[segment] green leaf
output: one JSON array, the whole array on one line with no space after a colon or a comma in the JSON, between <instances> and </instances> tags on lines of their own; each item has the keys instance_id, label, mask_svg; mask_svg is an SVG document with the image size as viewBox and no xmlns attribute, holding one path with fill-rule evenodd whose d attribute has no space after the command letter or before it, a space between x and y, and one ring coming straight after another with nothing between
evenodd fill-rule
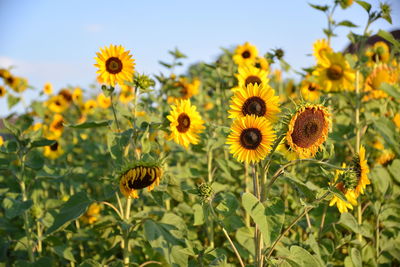
<instances>
[{"instance_id":1,"label":"green leaf","mask_svg":"<svg viewBox=\"0 0 400 267\"><path fill-rule=\"evenodd\" d=\"M345 21L342 21L337 24L338 26L353 27L357 27L359 26L355 24L348 20L343 20Z\"/></svg>"},{"instance_id":2,"label":"green leaf","mask_svg":"<svg viewBox=\"0 0 400 267\"><path fill-rule=\"evenodd\" d=\"M368 3L364 1L358 0L355 1L369 13L371 9L371 4Z\"/></svg>"},{"instance_id":3,"label":"green leaf","mask_svg":"<svg viewBox=\"0 0 400 267\"><path fill-rule=\"evenodd\" d=\"M399 183L400 183L400 177L399 173L400 167L400 161L399 159L395 159L388 167L388 169L393 178Z\"/></svg>"},{"instance_id":4,"label":"green leaf","mask_svg":"<svg viewBox=\"0 0 400 267\"><path fill-rule=\"evenodd\" d=\"M9 219L12 219L23 214L26 210L30 209L30 208L33 204L32 200L30 200L23 202L21 200L15 199L8 197L7 197L3 199L3 207L5 210L5 217Z\"/></svg>"},{"instance_id":5,"label":"green leaf","mask_svg":"<svg viewBox=\"0 0 400 267\"><path fill-rule=\"evenodd\" d=\"M350 254L352 262L354 266L355 267L362 267L362 262L361 255L360 251L356 248L352 247L354 248L351 248L351 252Z\"/></svg>"},{"instance_id":6,"label":"green leaf","mask_svg":"<svg viewBox=\"0 0 400 267\"><path fill-rule=\"evenodd\" d=\"M20 97L16 97L11 94L8 94L7 100L8 106L9 110L10 109L16 105L17 104L18 104L21 99Z\"/></svg>"},{"instance_id":7,"label":"green leaf","mask_svg":"<svg viewBox=\"0 0 400 267\"><path fill-rule=\"evenodd\" d=\"M392 34L383 30L379 30L378 34L377 35L381 37L391 43L398 49L400 49L400 42L394 38Z\"/></svg>"},{"instance_id":8,"label":"green leaf","mask_svg":"<svg viewBox=\"0 0 400 267\"><path fill-rule=\"evenodd\" d=\"M3 119L3 123L6 129L10 131L15 137L18 137L20 134L20 130L14 125L9 122L5 119Z\"/></svg>"},{"instance_id":9,"label":"green leaf","mask_svg":"<svg viewBox=\"0 0 400 267\"><path fill-rule=\"evenodd\" d=\"M335 187L330 186L328 190L334 194L334 195L340 199L345 202L349 202L348 201L344 194L339 190Z\"/></svg>"},{"instance_id":10,"label":"green leaf","mask_svg":"<svg viewBox=\"0 0 400 267\"><path fill-rule=\"evenodd\" d=\"M56 141L55 140L51 140L42 138L42 139L37 140L32 142L31 145L32 148L37 147L49 146L53 145Z\"/></svg>"},{"instance_id":11,"label":"green leaf","mask_svg":"<svg viewBox=\"0 0 400 267\"><path fill-rule=\"evenodd\" d=\"M250 228L246 227L242 227L237 230L235 235L237 242L241 245L249 252L253 255L254 255L255 246L254 241L254 228L252 227Z\"/></svg>"},{"instance_id":12,"label":"green leaf","mask_svg":"<svg viewBox=\"0 0 400 267\"><path fill-rule=\"evenodd\" d=\"M382 194L383 195L385 195L391 183L391 178L388 172L384 167L380 166L377 166L373 168L370 175L372 181L375 186ZM399 170L398 168L397 172Z\"/></svg>"},{"instance_id":13,"label":"green leaf","mask_svg":"<svg viewBox=\"0 0 400 267\"><path fill-rule=\"evenodd\" d=\"M88 259L84 260L80 265L79 263L79 267L101 267L101 264L96 261L92 259Z\"/></svg>"},{"instance_id":14,"label":"green leaf","mask_svg":"<svg viewBox=\"0 0 400 267\"><path fill-rule=\"evenodd\" d=\"M80 124L72 125L64 125L67 127L79 129L93 128L100 127L109 126L112 122L112 120L104 120L102 121L95 121L85 122Z\"/></svg>"},{"instance_id":15,"label":"green leaf","mask_svg":"<svg viewBox=\"0 0 400 267\"><path fill-rule=\"evenodd\" d=\"M347 213L342 213L340 219L338 223L347 229L352 231L355 233L359 233L360 231L359 226L354 216L350 213L346 212Z\"/></svg>"},{"instance_id":16,"label":"green leaf","mask_svg":"<svg viewBox=\"0 0 400 267\"><path fill-rule=\"evenodd\" d=\"M194 222L193 226L203 225L205 220L204 221L204 217L203 206L199 204L196 204L194 205L193 206Z\"/></svg>"},{"instance_id":17,"label":"green leaf","mask_svg":"<svg viewBox=\"0 0 400 267\"><path fill-rule=\"evenodd\" d=\"M219 203L216 207L216 211L222 215L225 216L230 216L230 215L235 213L239 206L239 205L238 201L233 193L229 192L225 192L217 195L215 199L215 201Z\"/></svg>"},{"instance_id":18,"label":"green leaf","mask_svg":"<svg viewBox=\"0 0 400 267\"><path fill-rule=\"evenodd\" d=\"M315 267L320 266L322 267L321 263L312 255L306 250L301 247L297 246L292 246L290 249L290 254L288 258L289 260L293 261L296 265L293 266L311 266Z\"/></svg>"},{"instance_id":19,"label":"green leaf","mask_svg":"<svg viewBox=\"0 0 400 267\"><path fill-rule=\"evenodd\" d=\"M27 155L26 162L25 161L26 165L27 166L32 169L39 170L43 167L44 163L44 159L43 154L37 151L32 151Z\"/></svg>"},{"instance_id":20,"label":"green leaf","mask_svg":"<svg viewBox=\"0 0 400 267\"><path fill-rule=\"evenodd\" d=\"M329 6L325 5L324 6L312 4L310 2L309 5L313 8L317 10L323 11L324 12L328 10Z\"/></svg>"},{"instance_id":21,"label":"green leaf","mask_svg":"<svg viewBox=\"0 0 400 267\"><path fill-rule=\"evenodd\" d=\"M79 192L69 198L69 199L61 208L59 212L55 217L54 222L44 235L49 235L59 230L64 227L70 222L79 218L82 214L86 212L87 208L92 202L87 196L85 192Z\"/></svg>"},{"instance_id":22,"label":"green leaf","mask_svg":"<svg viewBox=\"0 0 400 267\"><path fill-rule=\"evenodd\" d=\"M277 239L281 232L285 219L285 208L284 203L281 198L276 197L278 198L269 199L266 203L266 208L265 212L267 217L267 222L269 229L270 234L269 237L269 243L272 243L271 244Z\"/></svg>"},{"instance_id":23,"label":"green leaf","mask_svg":"<svg viewBox=\"0 0 400 267\"><path fill-rule=\"evenodd\" d=\"M396 132L395 126L394 123L387 118L382 117L375 121L374 122L374 128L385 140L386 144L390 146L396 153L396 154L400 155L400 148L398 144L398 140L400 140L400 136Z\"/></svg>"},{"instance_id":24,"label":"green leaf","mask_svg":"<svg viewBox=\"0 0 400 267\"><path fill-rule=\"evenodd\" d=\"M400 99L400 88L396 87L396 86L385 83L382 83L379 89L383 90L385 92L389 95L395 98L396 99Z\"/></svg>"},{"instance_id":25,"label":"green leaf","mask_svg":"<svg viewBox=\"0 0 400 267\"><path fill-rule=\"evenodd\" d=\"M61 246L57 246L53 247L54 250L57 255L63 258L64 258L69 261L76 262L72 252L72 247L68 247L65 245L59 245Z\"/></svg>"}]
</instances>

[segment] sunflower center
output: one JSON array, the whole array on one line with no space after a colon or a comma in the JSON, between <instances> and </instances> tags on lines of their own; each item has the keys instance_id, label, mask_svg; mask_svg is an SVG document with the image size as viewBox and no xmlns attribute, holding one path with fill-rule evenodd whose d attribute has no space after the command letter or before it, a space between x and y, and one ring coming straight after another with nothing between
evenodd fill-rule
<instances>
[{"instance_id":1,"label":"sunflower center","mask_svg":"<svg viewBox=\"0 0 400 267\"><path fill-rule=\"evenodd\" d=\"M254 96L249 98L248 98L243 105L242 110L243 115L251 115L253 114L260 117L260 116L264 116L267 110L265 101L260 98L261 97Z\"/></svg>"},{"instance_id":2,"label":"sunflower center","mask_svg":"<svg viewBox=\"0 0 400 267\"><path fill-rule=\"evenodd\" d=\"M150 168L145 168L146 173L144 177L142 178L143 179L137 178L141 176L140 174L133 178L128 180L127 185L130 189L142 189L147 187L153 184L157 177L154 175L152 176L149 171L150 171ZM136 168L136 171L139 171L139 168Z\"/></svg>"},{"instance_id":3,"label":"sunflower center","mask_svg":"<svg viewBox=\"0 0 400 267\"><path fill-rule=\"evenodd\" d=\"M317 90L316 86L315 86L312 84L310 84L308 88L308 90L312 92L313 91Z\"/></svg>"},{"instance_id":4,"label":"sunflower center","mask_svg":"<svg viewBox=\"0 0 400 267\"><path fill-rule=\"evenodd\" d=\"M260 144L262 140L262 135L260 130L256 128L248 128L244 130L243 130L240 136L240 142L243 147L247 149L253 150L257 149Z\"/></svg>"},{"instance_id":5,"label":"sunflower center","mask_svg":"<svg viewBox=\"0 0 400 267\"><path fill-rule=\"evenodd\" d=\"M260 69L262 67L260 63L258 61L256 64L255 62L255 67Z\"/></svg>"},{"instance_id":6,"label":"sunflower center","mask_svg":"<svg viewBox=\"0 0 400 267\"><path fill-rule=\"evenodd\" d=\"M54 128L57 129L62 129L63 127L63 120L61 120L57 121L54 125Z\"/></svg>"},{"instance_id":7,"label":"sunflower center","mask_svg":"<svg viewBox=\"0 0 400 267\"><path fill-rule=\"evenodd\" d=\"M58 149L58 142L56 142L50 146L50 150L53 151L57 151Z\"/></svg>"},{"instance_id":8,"label":"sunflower center","mask_svg":"<svg viewBox=\"0 0 400 267\"><path fill-rule=\"evenodd\" d=\"M181 113L183 114L180 114L177 120L178 122L178 126L176 126L177 129L180 133L184 133L188 131L190 127L191 123L190 117L185 113Z\"/></svg>"},{"instance_id":9,"label":"sunflower center","mask_svg":"<svg viewBox=\"0 0 400 267\"><path fill-rule=\"evenodd\" d=\"M71 93L67 90L63 90L58 93L68 102L71 102L72 101L72 97Z\"/></svg>"},{"instance_id":10,"label":"sunflower center","mask_svg":"<svg viewBox=\"0 0 400 267\"><path fill-rule=\"evenodd\" d=\"M258 84L259 86L262 82L261 80L258 76L252 75L250 76L248 76L245 81L245 86L247 86L249 84L254 84L252 85Z\"/></svg>"},{"instance_id":11,"label":"sunflower center","mask_svg":"<svg viewBox=\"0 0 400 267\"><path fill-rule=\"evenodd\" d=\"M332 64L327 70L327 75L330 80L338 80L343 77L343 69L340 65L336 64Z\"/></svg>"},{"instance_id":12,"label":"sunflower center","mask_svg":"<svg viewBox=\"0 0 400 267\"><path fill-rule=\"evenodd\" d=\"M246 50L246 52L245 50L242 54L242 57L246 59L250 57L251 55L251 53L250 52Z\"/></svg>"},{"instance_id":13,"label":"sunflower center","mask_svg":"<svg viewBox=\"0 0 400 267\"><path fill-rule=\"evenodd\" d=\"M297 118L295 122L293 131L291 136L294 143L298 146L303 148L307 148L311 146L317 142L321 138L325 122L324 113L320 110L307 109L300 114Z\"/></svg>"},{"instance_id":14,"label":"sunflower center","mask_svg":"<svg viewBox=\"0 0 400 267\"><path fill-rule=\"evenodd\" d=\"M121 71L123 67L122 61L119 58L115 57L110 57L106 62L105 64L107 72L111 73L112 74L118 74L116 73L122 72Z\"/></svg>"}]
</instances>

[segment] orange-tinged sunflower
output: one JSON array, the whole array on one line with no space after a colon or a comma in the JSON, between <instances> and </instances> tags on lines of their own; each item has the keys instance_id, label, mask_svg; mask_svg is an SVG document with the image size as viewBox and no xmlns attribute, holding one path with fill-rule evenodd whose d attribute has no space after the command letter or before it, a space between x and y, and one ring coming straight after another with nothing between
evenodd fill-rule
<instances>
[{"instance_id":1,"label":"orange-tinged sunflower","mask_svg":"<svg viewBox=\"0 0 400 267\"><path fill-rule=\"evenodd\" d=\"M377 66L367 78L365 82L365 91L369 93L363 97L363 101L368 101L374 99L386 98L389 96L385 92L380 89L383 83L387 83L392 85L396 83L398 79L396 71L392 68L385 64L381 64Z\"/></svg>"},{"instance_id":2,"label":"orange-tinged sunflower","mask_svg":"<svg viewBox=\"0 0 400 267\"><path fill-rule=\"evenodd\" d=\"M56 141L55 143L50 146L48 146L44 147L44 156L51 159L55 159L61 156L64 152L62 148L58 142Z\"/></svg>"},{"instance_id":3,"label":"orange-tinged sunflower","mask_svg":"<svg viewBox=\"0 0 400 267\"><path fill-rule=\"evenodd\" d=\"M314 104L306 104L298 109L291 119L288 126L288 131L286 134L286 139L291 149L297 153L302 158L313 157L327 139L331 126L331 116L326 107Z\"/></svg>"},{"instance_id":4,"label":"orange-tinged sunflower","mask_svg":"<svg viewBox=\"0 0 400 267\"><path fill-rule=\"evenodd\" d=\"M111 99L110 97L106 97L103 93L101 93L97 96L97 100L98 106L104 109L106 109L111 106Z\"/></svg>"},{"instance_id":5,"label":"orange-tinged sunflower","mask_svg":"<svg viewBox=\"0 0 400 267\"><path fill-rule=\"evenodd\" d=\"M351 69L350 64L347 62L342 53L325 53L325 60L319 61L317 67L314 71L313 74L324 91L353 91L354 89L355 73L353 69Z\"/></svg>"},{"instance_id":6,"label":"orange-tinged sunflower","mask_svg":"<svg viewBox=\"0 0 400 267\"><path fill-rule=\"evenodd\" d=\"M63 126L64 120L63 116L59 114L55 114L52 123L50 124L50 128L49 128L52 135L53 135L57 138L58 138L62 135L64 128L64 124Z\"/></svg>"},{"instance_id":7,"label":"orange-tinged sunflower","mask_svg":"<svg viewBox=\"0 0 400 267\"><path fill-rule=\"evenodd\" d=\"M203 131L205 127L203 126L204 122L196 109L196 106L191 105L190 99L185 100L178 100L175 105L171 106L170 116L168 114L167 118L170 122L171 135L167 139L172 140L186 148L191 144L196 144L200 141L198 135Z\"/></svg>"},{"instance_id":8,"label":"orange-tinged sunflower","mask_svg":"<svg viewBox=\"0 0 400 267\"><path fill-rule=\"evenodd\" d=\"M158 166L153 166L139 165L129 169L122 174L120 178L120 190L124 195L125 197L130 198L138 198L138 190L142 189L147 187L149 191L153 190L155 186L159 185L160 181L162 177L162 168Z\"/></svg>"},{"instance_id":9,"label":"orange-tinged sunflower","mask_svg":"<svg viewBox=\"0 0 400 267\"><path fill-rule=\"evenodd\" d=\"M226 144L230 145L230 151L237 160L241 162L252 163L250 162L256 163L265 158L270 152L276 136L271 124L265 117L258 117L254 115L249 115L235 120L231 127L231 132L227 138Z\"/></svg>"},{"instance_id":10,"label":"orange-tinged sunflower","mask_svg":"<svg viewBox=\"0 0 400 267\"><path fill-rule=\"evenodd\" d=\"M43 88L43 92L48 95L51 95L53 91L53 87L51 83L49 82L45 83L45 84Z\"/></svg>"},{"instance_id":11,"label":"orange-tinged sunflower","mask_svg":"<svg viewBox=\"0 0 400 267\"><path fill-rule=\"evenodd\" d=\"M345 171L341 170L337 170L335 175L334 182L336 183L335 187L342 192L345 197L347 201L347 202L335 195L332 198L329 204L331 206L336 205L340 213L348 212L349 209L353 211L353 206L357 206L357 196L352 185L352 177L346 176L346 175ZM342 168L346 168L346 164L342 164Z\"/></svg>"},{"instance_id":12,"label":"orange-tinged sunflower","mask_svg":"<svg viewBox=\"0 0 400 267\"><path fill-rule=\"evenodd\" d=\"M120 45L119 46L113 45L109 47L100 48L101 53L97 52L96 57L97 64L93 64L98 68L97 75L98 73L98 80L100 83L110 85L114 87L118 83L119 85L123 85L125 81L131 82L133 81L134 65L135 65L134 60L130 54L129 50L125 51L125 48Z\"/></svg>"},{"instance_id":13,"label":"orange-tinged sunflower","mask_svg":"<svg viewBox=\"0 0 400 267\"><path fill-rule=\"evenodd\" d=\"M279 96L275 96L275 92L268 84L264 83L260 85L256 84L255 85L251 84L247 85L247 87L241 87L234 91L234 94L231 99L231 108L228 112L230 113L229 118L238 118L243 117L247 115L252 115L264 117L272 121L276 121L278 117L278 113L280 112L279 103Z\"/></svg>"},{"instance_id":14,"label":"orange-tinged sunflower","mask_svg":"<svg viewBox=\"0 0 400 267\"><path fill-rule=\"evenodd\" d=\"M0 86L0 97L3 97L6 93L7 92L4 86Z\"/></svg>"},{"instance_id":15,"label":"orange-tinged sunflower","mask_svg":"<svg viewBox=\"0 0 400 267\"><path fill-rule=\"evenodd\" d=\"M234 62L239 65L248 64L252 64L257 57L258 55L258 51L256 47L248 42L247 42L243 45L239 45L235 50L235 52L233 58Z\"/></svg>"},{"instance_id":16,"label":"orange-tinged sunflower","mask_svg":"<svg viewBox=\"0 0 400 267\"><path fill-rule=\"evenodd\" d=\"M269 80L268 77L268 72L262 69L257 68L250 65L243 65L238 67L238 74L235 74L236 77L238 81L238 87L245 87L250 84L259 84L257 85L267 84Z\"/></svg>"},{"instance_id":17,"label":"orange-tinged sunflower","mask_svg":"<svg viewBox=\"0 0 400 267\"><path fill-rule=\"evenodd\" d=\"M390 49L388 45L384 42L382 41L378 41L371 47L367 49L366 54L369 60L368 61L368 65L371 66L375 64L376 63L388 63L390 58Z\"/></svg>"},{"instance_id":18,"label":"orange-tinged sunflower","mask_svg":"<svg viewBox=\"0 0 400 267\"><path fill-rule=\"evenodd\" d=\"M312 82L306 78L306 79L301 82L301 86L300 91L304 100L311 102L316 102L319 100L321 93L321 88L317 83L313 82Z\"/></svg>"},{"instance_id":19,"label":"orange-tinged sunflower","mask_svg":"<svg viewBox=\"0 0 400 267\"><path fill-rule=\"evenodd\" d=\"M332 53L333 51L326 39L318 39L313 45L313 55L318 63L319 63L326 60L326 54L328 53Z\"/></svg>"},{"instance_id":20,"label":"orange-tinged sunflower","mask_svg":"<svg viewBox=\"0 0 400 267\"><path fill-rule=\"evenodd\" d=\"M355 192L358 197L360 194L364 194L364 190L366 186L370 184L370 180L368 178L369 169L365 155L365 149L362 145L360 148L359 154L354 157L353 162L353 167L357 177L357 185L355 189Z\"/></svg>"}]
</instances>

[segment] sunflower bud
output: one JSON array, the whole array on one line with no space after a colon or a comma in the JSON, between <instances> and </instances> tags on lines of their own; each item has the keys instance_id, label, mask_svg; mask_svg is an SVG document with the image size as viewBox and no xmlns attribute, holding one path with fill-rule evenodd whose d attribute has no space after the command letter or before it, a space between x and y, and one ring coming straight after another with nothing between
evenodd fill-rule
<instances>
[{"instance_id":1,"label":"sunflower bud","mask_svg":"<svg viewBox=\"0 0 400 267\"><path fill-rule=\"evenodd\" d=\"M154 80L150 79L147 75L141 74L143 75L137 74L139 75L135 75L133 83L134 83L136 87L141 89L144 90L148 89L150 87L155 85L155 84Z\"/></svg>"},{"instance_id":2,"label":"sunflower bud","mask_svg":"<svg viewBox=\"0 0 400 267\"><path fill-rule=\"evenodd\" d=\"M199 184L198 183L197 188L198 196L200 197L203 204L209 202L212 198L214 194L214 192L212 188L208 183L203 182Z\"/></svg>"}]
</instances>

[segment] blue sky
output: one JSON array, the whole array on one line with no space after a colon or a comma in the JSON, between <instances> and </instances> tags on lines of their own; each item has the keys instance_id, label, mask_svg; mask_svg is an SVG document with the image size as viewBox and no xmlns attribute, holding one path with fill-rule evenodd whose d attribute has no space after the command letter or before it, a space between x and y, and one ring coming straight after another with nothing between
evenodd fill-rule
<instances>
[{"instance_id":1,"label":"blue sky","mask_svg":"<svg viewBox=\"0 0 400 267\"><path fill-rule=\"evenodd\" d=\"M95 80L94 56L99 47L111 44L121 44L131 51L136 61L136 70L149 74L164 71L163 67L158 64L159 59L167 62L170 58L167 51L177 47L189 57L185 60L186 66L199 61L212 61L220 52L220 47L232 48L238 44L248 41L256 45L262 54L272 48L282 47L286 53L286 60L295 68L307 67L313 63L313 59L306 55L311 53L312 42L323 37L322 27L326 25L326 19L324 15L308 6L307 1L295 0L273 1L233 1L221 0L185 1L181 0L161 1L125 1L75 0L63 1L41 0L0 0L0 67L15 66L14 73L28 78L30 84L39 89L48 81L54 84L56 90L68 85L79 85L84 88ZM345 11L338 9L335 17L337 21L349 19L358 25L365 25L367 17L361 7L354 5ZM372 30L382 29L391 30L400 24L400 5L398 0L391 0L394 5L393 26L382 20L373 26ZM346 46L348 29L338 30L340 37L333 39L332 45L335 50L340 50ZM5 98L0 100L0 115L7 114ZM29 92L25 94L28 101L37 97L37 92ZM371 0L372 5L377 8L379 1ZM309 0L321 4L331 1Z\"/></svg>"}]
</instances>

